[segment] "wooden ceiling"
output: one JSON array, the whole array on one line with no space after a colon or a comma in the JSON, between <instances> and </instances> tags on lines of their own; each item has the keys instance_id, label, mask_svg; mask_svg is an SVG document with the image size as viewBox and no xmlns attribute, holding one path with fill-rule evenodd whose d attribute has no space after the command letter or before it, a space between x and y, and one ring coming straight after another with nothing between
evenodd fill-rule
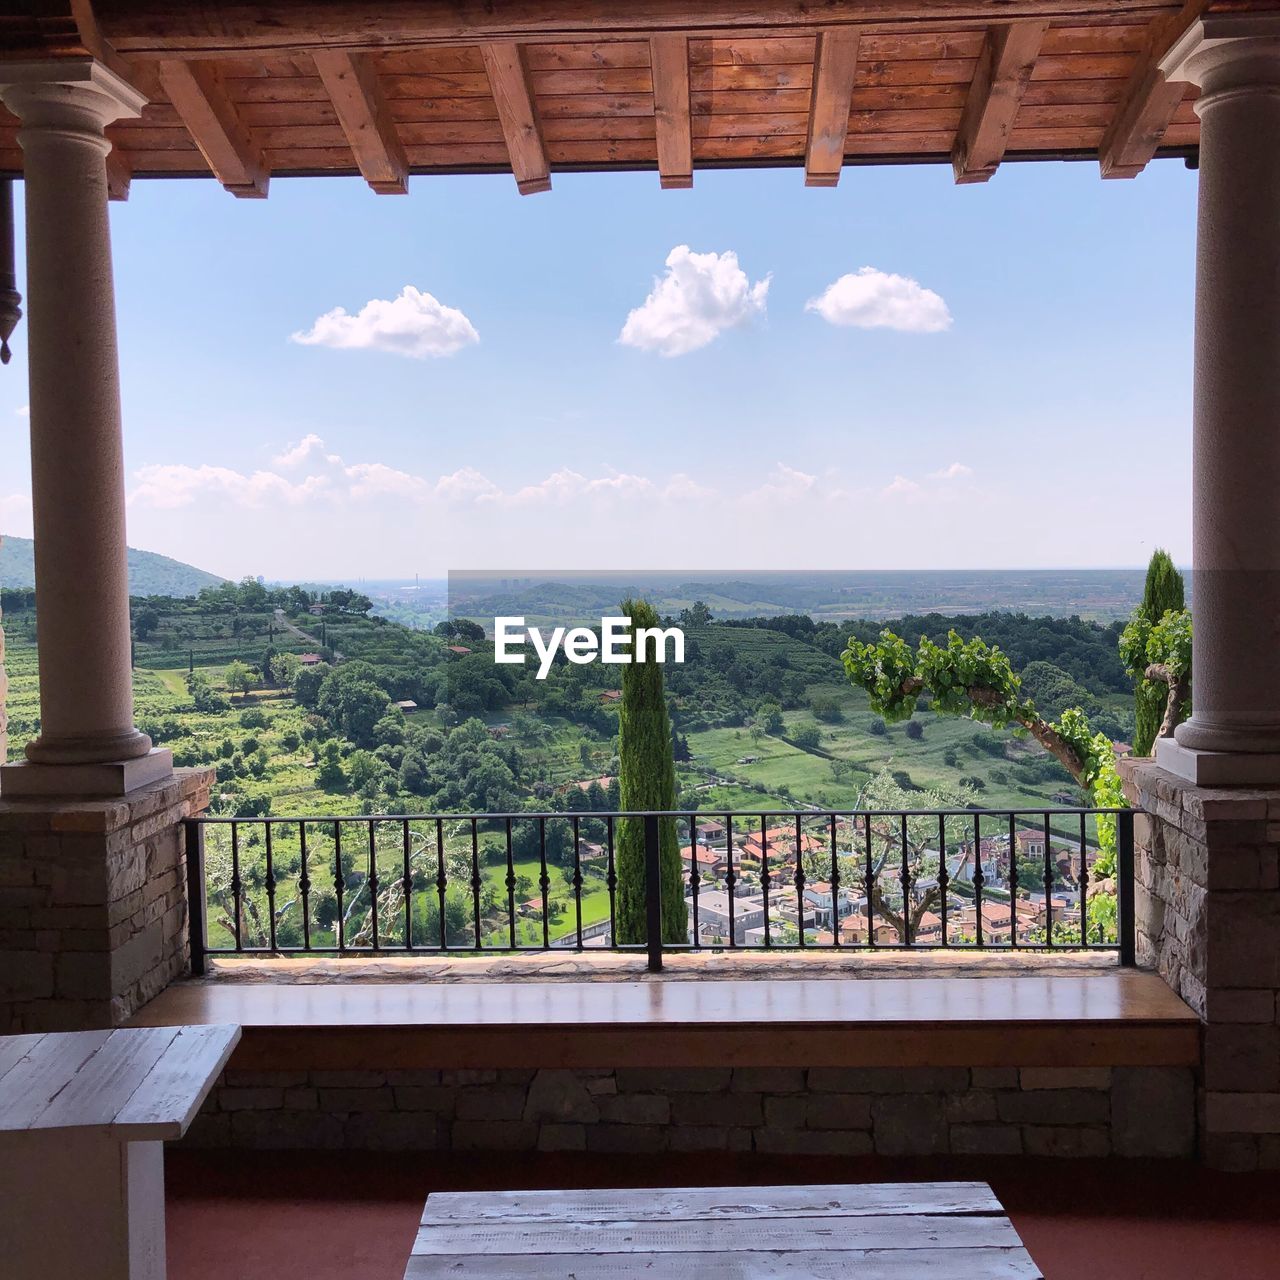
<instances>
[{"instance_id":1,"label":"wooden ceiling","mask_svg":"<svg viewBox=\"0 0 1280 1280\"><path fill-rule=\"evenodd\" d=\"M547 190L557 170L657 169L664 187L688 187L699 168L752 165L803 166L808 185L834 186L845 164L951 162L958 182L986 181L1003 160L1094 158L1108 177L1132 177L1155 155L1195 156L1199 136L1192 88L1166 83L1155 63L1207 4L1152 0L691 0L501 0L208 0L24 0L0 17L0 60L97 55L151 99L141 119L110 127L112 193L122 198L132 177L214 176L236 196L265 196L272 176L361 174L378 193L402 192L409 174L508 171L525 194ZM15 120L0 109L0 172L22 172ZM1227 0L1232 9L1263 4Z\"/></svg>"}]
</instances>

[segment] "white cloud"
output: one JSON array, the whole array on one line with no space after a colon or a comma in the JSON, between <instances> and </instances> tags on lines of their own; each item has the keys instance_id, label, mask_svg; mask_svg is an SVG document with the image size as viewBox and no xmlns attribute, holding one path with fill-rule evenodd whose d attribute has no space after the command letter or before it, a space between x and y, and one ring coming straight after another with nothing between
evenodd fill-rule
<instances>
[{"instance_id":1,"label":"white cloud","mask_svg":"<svg viewBox=\"0 0 1280 1280\"><path fill-rule=\"evenodd\" d=\"M497 505L512 508L540 505L564 507L581 502L610 505L642 499L648 502L669 502L712 494L681 472L662 483L643 476L609 470L599 476L588 476L564 467L536 482L505 490L477 469L466 467L433 480L378 462L347 463L340 455L328 452L322 438L312 433L274 457L275 470L240 471L214 465L156 464L138 468L129 501L141 507L170 510L190 506L203 500L223 501L242 508L299 507L309 503L344 504L397 501L413 506Z\"/></svg>"},{"instance_id":2,"label":"white cloud","mask_svg":"<svg viewBox=\"0 0 1280 1280\"><path fill-rule=\"evenodd\" d=\"M619 343L670 357L686 354L710 344L721 332L743 324L765 311L769 277L751 284L733 252L694 254L687 244L674 247L666 258L666 275L656 281L643 304L630 312L619 336Z\"/></svg>"},{"instance_id":3,"label":"white cloud","mask_svg":"<svg viewBox=\"0 0 1280 1280\"><path fill-rule=\"evenodd\" d=\"M930 473L929 478L937 480L951 480L967 478L973 475L973 469L969 466L957 461L940 470Z\"/></svg>"},{"instance_id":4,"label":"white cloud","mask_svg":"<svg viewBox=\"0 0 1280 1280\"><path fill-rule=\"evenodd\" d=\"M291 445L273 459L275 465L287 468L297 467L312 457L324 455L324 442L318 435L311 433L305 436L297 444Z\"/></svg>"},{"instance_id":5,"label":"white cloud","mask_svg":"<svg viewBox=\"0 0 1280 1280\"><path fill-rule=\"evenodd\" d=\"M883 496L891 498L911 498L919 495L922 491L920 483L900 475L896 475L891 483L883 488L882 492Z\"/></svg>"},{"instance_id":6,"label":"white cloud","mask_svg":"<svg viewBox=\"0 0 1280 1280\"><path fill-rule=\"evenodd\" d=\"M951 327L953 317L941 296L910 278L864 266L855 274L843 275L829 286L820 297L812 299L806 304L806 310L815 311L831 324L864 328L889 328L906 332L926 333L943 331Z\"/></svg>"},{"instance_id":7,"label":"white cloud","mask_svg":"<svg viewBox=\"0 0 1280 1280\"><path fill-rule=\"evenodd\" d=\"M30 494L21 492L0 495L0 534L8 533L13 536L30 537L32 529L32 511Z\"/></svg>"},{"instance_id":8,"label":"white cloud","mask_svg":"<svg viewBox=\"0 0 1280 1280\"><path fill-rule=\"evenodd\" d=\"M30 418L30 405L22 405L15 410L16 415L25 418Z\"/></svg>"},{"instance_id":9,"label":"white cloud","mask_svg":"<svg viewBox=\"0 0 1280 1280\"><path fill-rule=\"evenodd\" d=\"M291 341L305 345L317 345L345 349L376 349L414 358L449 356L479 340L478 333L466 315L458 309L444 305L432 295L407 284L394 300L371 299L353 316L340 306L318 317L309 330L291 335Z\"/></svg>"}]
</instances>

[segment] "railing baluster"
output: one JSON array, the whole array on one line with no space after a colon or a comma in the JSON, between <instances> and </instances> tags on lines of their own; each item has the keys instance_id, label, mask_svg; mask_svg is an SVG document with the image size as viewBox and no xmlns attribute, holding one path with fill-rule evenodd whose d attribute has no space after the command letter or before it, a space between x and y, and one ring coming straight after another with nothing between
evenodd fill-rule
<instances>
[{"instance_id":1,"label":"railing baluster","mask_svg":"<svg viewBox=\"0 0 1280 1280\"><path fill-rule=\"evenodd\" d=\"M342 867L341 840L341 823L336 818L333 823L334 835L336 914L335 924L337 948L340 955L346 952L344 909L345 883Z\"/></svg>"},{"instance_id":2,"label":"railing baluster","mask_svg":"<svg viewBox=\"0 0 1280 1280\"><path fill-rule=\"evenodd\" d=\"M1019 947L1018 926L1018 871L1016 851L1016 813L1010 810L1008 823L1009 837L1009 885L1010 907L1010 946L1015 949Z\"/></svg>"},{"instance_id":3,"label":"railing baluster","mask_svg":"<svg viewBox=\"0 0 1280 1280\"><path fill-rule=\"evenodd\" d=\"M231 824L231 840L232 874L230 884L233 906L233 930L236 952L243 951L243 883L240 872L239 843L239 824L233 820Z\"/></svg>"},{"instance_id":4,"label":"railing baluster","mask_svg":"<svg viewBox=\"0 0 1280 1280\"><path fill-rule=\"evenodd\" d=\"M833 945L837 950L843 946L841 932L842 921L839 908L840 900L840 877L837 842L837 819L834 813L830 815L829 825L831 871L830 887L831 897L830 919L833 936Z\"/></svg>"},{"instance_id":5,"label":"railing baluster","mask_svg":"<svg viewBox=\"0 0 1280 1280\"><path fill-rule=\"evenodd\" d=\"M691 862L690 880L692 901L692 944L695 949L700 948L701 936L699 915L700 871L697 853L698 849L696 827L696 815L691 813L689 819Z\"/></svg>"},{"instance_id":6,"label":"railing baluster","mask_svg":"<svg viewBox=\"0 0 1280 1280\"><path fill-rule=\"evenodd\" d=\"M606 880L609 903L609 943L614 949L618 946L616 934L616 894L617 882L615 858L615 818L611 814L606 820L607 871Z\"/></svg>"},{"instance_id":7,"label":"railing baluster","mask_svg":"<svg viewBox=\"0 0 1280 1280\"><path fill-rule=\"evenodd\" d=\"M439 950L444 951L448 950L447 928L447 873L444 849L443 818L436 817L436 828L437 872L436 880L439 917Z\"/></svg>"},{"instance_id":8,"label":"railing baluster","mask_svg":"<svg viewBox=\"0 0 1280 1280\"><path fill-rule=\"evenodd\" d=\"M412 909L413 895L412 872L411 860L412 856L412 840L408 818L401 821L402 869L402 887L404 902L405 949L410 952L414 950Z\"/></svg>"},{"instance_id":9,"label":"railing baluster","mask_svg":"<svg viewBox=\"0 0 1280 1280\"><path fill-rule=\"evenodd\" d=\"M265 874L265 886L267 901L268 927L268 947L271 952L277 951L276 892L272 839L273 829L269 822L264 822Z\"/></svg>"},{"instance_id":10,"label":"railing baluster","mask_svg":"<svg viewBox=\"0 0 1280 1280\"><path fill-rule=\"evenodd\" d=\"M767 825L768 815L762 814L761 819L761 868L762 902L764 914L764 945L767 950L771 945L771 929L769 917L769 843Z\"/></svg>"},{"instance_id":11,"label":"railing baluster","mask_svg":"<svg viewBox=\"0 0 1280 1280\"><path fill-rule=\"evenodd\" d=\"M663 964L663 911L661 877L660 819L649 814L643 820L646 926L646 944L649 972L660 972Z\"/></svg>"},{"instance_id":12,"label":"railing baluster","mask_svg":"<svg viewBox=\"0 0 1280 1280\"><path fill-rule=\"evenodd\" d=\"M946 842L946 815L940 814L938 818L939 830L939 862L938 881L940 897L941 947L949 947L948 919L949 875L947 865Z\"/></svg>"},{"instance_id":13,"label":"railing baluster","mask_svg":"<svg viewBox=\"0 0 1280 1280\"><path fill-rule=\"evenodd\" d=\"M1135 834L1135 816L1132 810L1125 810L1117 815L1117 926L1121 965L1131 967L1136 965Z\"/></svg>"},{"instance_id":14,"label":"railing baluster","mask_svg":"<svg viewBox=\"0 0 1280 1280\"><path fill-rule=\"evenodd\" d=\"M728 945L730 949L736 948L735 907L734 889L736 885L736 876L733 857L732 815L726 813L726 852L728 860L726 879L728 928L729 932Z\"/></svg>"},{"instance_id":15,"label":"railing baluster","mask_svg":"<svg viewBox=\"0 0 1280 1280\"><path fill-rule=\"evenodd\" d=\"M868 929L867 945L874 949L877 945L874 908L874 901L877 876L873 859L872 830L872 814L868 811L864 817L866 893L866 917Z\"/></svg>"},{"instance_id":16,"label":"railing baluster","mask_svg":"<svg viewBox=\"0 0 1280 1280\"><path fill-rule=\"evenodd\" d=\"M981 824L980 815L974 813L974 840L973 844L974 860L973 882L975 894L975 928L976 946L981 949L984 945L983 890L985 879L982 867Z\"/></svg>"},{"instance_id":17,"label":"railing baluster","mask_svg":"<svg viewBox=\"0 0 1280 1280\"><path fill-rule=\"evenodd\" d=\"M1053 927L1053 870L1051 848L1051 834L1050 815L1046 812L1043 817L1044 855L1045 922L1046 934L1046 944L1049 949L1054 948Z\"/></svg>"},{"instance_id":18,"label":"railing baluster","mask_svg":"<svg viewBox=\"0 0 1280 1280\"><path fill-rule=\"evenodd\" d=\"M1089 947L1088 934L1088 908L1087 895L1089 875L1087 861L1086 828L1086 815L1082 812L1079 816L1079 857L1080 861L1079 886L1080 916L1080 933L1081 945L1085 948Z\"/></svg>"},{"instance_id":19,"label":"railing baluster","mask_svg":"<svg viewBox=\"0 0 1280 1280\"><path fill-rule=\"evenodd\" d=\"M300 878L299 883L302 911L303 945L304 952L311 952L311 928L310 895L311 883L309 875L308 852L305 820L299 820L300 865Z\"/></svg>"},{"instance_id":20,"label":"railing baluster","mask_svg":"<svg viewBox=\"0 0 1280 1280\"><path fill-rule=\"evenodd\" d=\"M909 843L907 815L903 812L900 816L900 874L903 902L903 945L908 947L912 945L911 913L912 909L908 844Z\"/></svg>"},{"instance_id":21,"label":"railing baluster","mask_svg":"<svg viewBox=\"0 0 1280 1280\"><path fill-rule=\"evenodd\" d=\"M367 881L370 899L371 948L375 953L379 947L379 934L378 901L379 883L377 871L376 842L376 820L370 818L367 823L368 865L368 874Z\"/></svg>"},{"instance_id":22,"label":"railing baluster","mask_svg":"<svg viewBox=\"0 0 1280 1280\"><path fill-rule=\"evenodd\" d=\"M804 926L804 894L805 876L803 863L802 832L801 817L797 814L795 821L796 845L796 861L795 880L797 904L798 941L801 951L806 947L806 938Z\"/></svg>"},{"instance_id":23,"label":"railing baluster","mask_svg":"<svg viewBox=\"0 0 1280 1280\"><path fill-rule=\"evenodd\" d=\"M508 816L505 820L506 868L506 882L508 901L509 927L509 942L511 951L517 950L517 931L515 907L515 891L516 877L514 867L513 850L512 819Z\"/></svg>"},{"instance_id":24,"label":"railing baluster","mask_svg":"<svg viewBox=\"0 0 1280 1280\"><path fill-rule=\"evenodd\" d=\"M203 825L193 819L184 822L184 839L187 881L189 948L189 967L192 978L204 976L206 969L207 932L206 921L205 835Z\"/></svg>"},{"instance_id":25,"label":"railing baluster","mask_svg":"<svg viewBox=\"0 0 1280 1280\"><path fill-rule=\"evenodd\" d=\"M479 864L478 841L478 821L474 816L471 820L471 883L473 903L475 938L475 946L477 950L483 949L481 927L481 895L483 883Z\"/></svg>"},{"instance_id":26,"label":"railing baluster","mask_svg":"<svg viewBox=\"0 0 1280 1280\"><path fill-rule=\"evenodd\" d=\"M550 949L549 931L549 880L546 841L546 817L538 817L540 871L539 882L541 900L543 949Z\"/></svg>"},{"instance_id":27,"label":"railing baluster","mask_svg":"<svg viewBox=\"0 0 1280 1280\"><path fill-rule=\"evenodd\" d=\"M576 928L577 947L580 951L584 946L583 934L582 893L583 880L581 864L580 833L580 818L574 815L571 823L573 848L574 870L572 881L575 900Z\"/></svg>"}]
</instances>

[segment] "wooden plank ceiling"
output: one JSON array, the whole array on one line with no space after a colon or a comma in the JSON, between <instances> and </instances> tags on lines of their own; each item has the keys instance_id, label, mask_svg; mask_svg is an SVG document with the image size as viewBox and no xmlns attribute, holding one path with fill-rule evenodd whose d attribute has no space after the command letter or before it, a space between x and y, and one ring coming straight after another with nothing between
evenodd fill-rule
<instances>
[{"instance_id":1,"label":"wooden plank ceiling","mask_svg":"<svg viewBox=\"0 0 1280 1280\"><path fill-rule=\"evenodd\" d=\"M122 198L132 177L213 175L236 196L265 196L271 176L360 174L377 193L403 193L409 174L507 171L524 194L548 190L557 170L656 169L664 187L689 187L698 168L751 165L798 166L811 186L835 186L844 165L937 161L953 164L957 182L987 181L1003 160L1092 158L1109 178L1135 176L1155 154L1194 156L1199 136L1192 88L1167 84L1156 66L1159 56L1206 6L1203 0L1004 0L829 0L823 4L648 0L612 7L601 0L513 0L509 3L284 0L186 5L174 0L55 0L0 19L0 60L93 54L107 61L151 99L141 119L110 127L112 194ZM0 172L21 173L16 121L0 109Z\"/></svg>"}]
</instances>

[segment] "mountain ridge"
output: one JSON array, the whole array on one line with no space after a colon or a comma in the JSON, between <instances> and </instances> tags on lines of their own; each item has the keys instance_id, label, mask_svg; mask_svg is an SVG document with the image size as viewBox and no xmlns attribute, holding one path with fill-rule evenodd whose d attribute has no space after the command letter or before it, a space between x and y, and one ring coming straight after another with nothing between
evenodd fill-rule
<instances>
[{"instance_id":1,"label":"mountain ridge","mask_svg":"<svg viewBox=\"0 0 1280 1280\"><path fill-rule=\"evenodd\" d=\"M219 585L228 580L170 557L130 547L128 553L130 593L137 596L158 595L187 596L197 594L200 589ZM0 538L0 588L21 589L34 586L34 546L31 539L3 534Z\"/></svg>"}]
</instances>

